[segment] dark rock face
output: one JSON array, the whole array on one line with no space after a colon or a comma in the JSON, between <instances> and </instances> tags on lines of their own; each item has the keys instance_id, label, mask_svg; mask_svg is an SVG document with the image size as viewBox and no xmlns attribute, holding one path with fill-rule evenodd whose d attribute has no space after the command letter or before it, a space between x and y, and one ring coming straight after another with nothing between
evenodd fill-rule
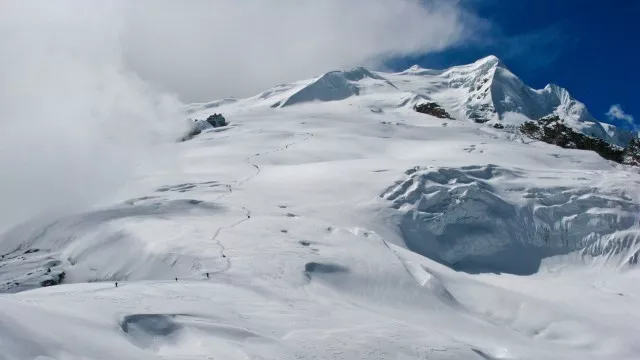
<instances>
[{"instance_id":1,"label":"dark rock face","mask_svg":"<svg viewBox=\"0 0 640 360\"><path fill-rule=\"evenodd\" d=\"M53 275L52 274L50 278L44 280L40 283L42 287L54 286L59 284L64 280L65 276L66 275L64 271L57 274Z\"/></svg>"},{"instance_id":2,"label":"dark rock face","mask_svg":"<svg viewBox=\"0 0 640 360\"><path fill-rule=\"evenodd\" d=\"M636 160L639 153L638 141L632 141L626 149L608 143L600 138L588 136L577 132L566 125L562 119L555 115L540 118L537 122L526 122L520 127L520 131L525 135L534 139L565 148L594 151L607 160L611 160L619 163L623 163L625 154L628 154L629 162L632 163L633 154L636 153Z\"/></svg>"},{"instance_id":3,"label":"dark rock face","mask_svg":"<svg viewBox=\"0 0 640 360\"><path fill-rule=\"evenodd\" d=\"M622 155L622 163L626 165L640 166L640 139L636 138L632 138L629 142Z\"/></svg>"},{"instance_id":4,"label":"dark rock face","mask_svg":"<svg viewBox=\"0 0 640 360\"><path fill-rule=\"evenodd\" d=\"M225 126L228 124L225 118L220 114L214 114L210 116L205 120L212 126L213 128Z\"/></svg>"},{"instance_id":5,"label":"dark rock face","mask_svg":"<svg viewBox=\"0 0 640 360\"><path fill-rule=\"evenodd\" d=\"M505 127L504 125L499 123L496 123L492 125L493 128L500 129L504 129Z\"/></svg>"},{"instance_id":6,"label":"dark rock face","mask_svg":"<svg viewBox=\"0 0 640 360\"><path fill-rule=\"evenodd\" d=\"M445 111L441 106L434 102L418 104L414 105L414 110L417 112L434 116L435 117L445 119L456 120L452 116Z\"/></svg>"}]
</instances>

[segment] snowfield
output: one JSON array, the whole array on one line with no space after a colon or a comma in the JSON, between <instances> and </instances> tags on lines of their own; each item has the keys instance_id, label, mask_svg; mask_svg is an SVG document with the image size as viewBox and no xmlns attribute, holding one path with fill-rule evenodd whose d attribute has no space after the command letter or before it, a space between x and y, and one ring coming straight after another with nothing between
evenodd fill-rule
<instances>
[{"instance_id":1,"label":"snowfield","mask_svg":"<svg viewBox=\"0 0 640 360\"><path fill-rule=\"evenodd\" d=\"M221 112L232 123L226 127L209 129L192 140L174 144L180 170L147 171L143 163L136 178L110 205L62 218L35 219L2 235L0 254L0 360L29 359L478 359L640 359L640 290L637 264L640 251L640 172L605 160L593 152L564 149L520 137L517 133L467 121L463 90L436 84L446 72L413 68L403 73L384 75L363 69L329 73L316 79L280 86L252 98L191 105L188 115L194 119ZM411 107L422 99L435 99L459 120L445 120L414 112ZM45 280L63 281L60 285L40 288ZM483 80L486 72L473 70Z\"/></svg>"}]
</instances>

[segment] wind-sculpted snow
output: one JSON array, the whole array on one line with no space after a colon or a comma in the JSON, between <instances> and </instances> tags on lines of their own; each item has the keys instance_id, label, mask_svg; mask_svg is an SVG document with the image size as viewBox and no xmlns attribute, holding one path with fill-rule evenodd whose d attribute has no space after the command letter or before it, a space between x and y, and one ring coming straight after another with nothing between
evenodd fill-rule
<instances>
[{"instance_id":1,"label":"wind-sculpted snow","mask_svg":"<svg viewBox=\"0 0 640 360\"><path fill-rule=\"evenodd\" d=\"M392 83L382 77L363 68L357 68L347 71L336 71L325 74L310 84L306 86L281 103L283 107L307 102L320 101L326 102L343 100L353 96L357 96L366 91L388 91L397 89Z\"/></svg>"},{"instance_id":2,"label":"wind-sculpted snow","mask_svg":"<svg viewBox=\"0 0 640 360\"><path fill-rule=\"evenodd\" d=\"M123 205L51 221L34 221L18 227L2 236L0 252L0 270L6 270L0 273L0 291L15 292L59 283L61 272L66 282L120 281L138 279L171 279L175 277L198 276L203 272L215 272L225 267L226 262L216 249L197 251L183 249L179 241L185 240L209 242L211 233L201 233L204 229L189 226L195 220L228 211L222 207L201 200L169 200L153 197L129 201ZM160 242L154 232L162 229L169 237L164 241ZM180 218L184 219L181 227L176 228L172 222Z\"/></svg>"},{"instance_id":3,"label":"wind-sculpted snow","mask_svg":"<svg viewBox=\"0 0 640 360\"><path fill-rule=\"evenodd\" d=\"M217 319L209 319L191 315L169 314L134 314L125 316L121 322L121 328L133 345L152 353L165 353L186 354L200 350L207 350L198 347L206 348L207 339L215 338L219 349L232 350L228 355L228 359L244 359L247 355L234 344L246 342L258 342L269 343L268 339L261 335L249 330L226 324Z\"/></svg>"},{"instance_id":4,"label":"wind-sculpted snow","mask_svg":"<svg viewBox=\"0 0 640 360\"><path fill-rule=\"evenodd\" d=\"M401 214L400 227L407 247L413 251L457 269L473 272L495 271L517 274L531 274L537 272L544 259L577 252L584 263L600 262L612 267L623 267L633 265L637 262L640 249L640 205L622 194L592 187L513 187L519 180L541 176L535 173L489 165L457 168L417 168L409 170L406 177L381 195Z\"/></svg>"}]
</instances>

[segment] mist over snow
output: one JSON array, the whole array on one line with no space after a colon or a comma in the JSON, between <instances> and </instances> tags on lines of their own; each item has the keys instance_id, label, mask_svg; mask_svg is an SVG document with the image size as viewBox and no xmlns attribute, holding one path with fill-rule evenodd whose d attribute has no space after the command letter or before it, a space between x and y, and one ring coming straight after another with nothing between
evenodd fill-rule
<instances>
[{"instance_id":1,"label":"mist over snow","mask_svg":"<svg viewBox=\"0 0 640 360\"><path fill-rule=\"evenodd\" d=\"M173 95L156 92L125 65L120 41L122 34L121 5L114 3L29 1L29 2L0 2L0 89L0 199L0 229L29 216L51 211L72 211L91 204L115 190L129 178L133 167L147 155L157 154L156 145L175 139L180 134L182 122L176 121L180 103Z\"/></svg>"}]
</instances>

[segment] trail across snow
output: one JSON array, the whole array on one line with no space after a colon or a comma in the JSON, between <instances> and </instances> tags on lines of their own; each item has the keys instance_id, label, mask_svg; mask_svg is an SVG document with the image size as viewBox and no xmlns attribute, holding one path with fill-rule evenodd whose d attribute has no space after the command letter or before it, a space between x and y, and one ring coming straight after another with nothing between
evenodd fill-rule
<instances>
[{"instance_id":1,"label":"trail across snow","mask_svg":"<svg viewBox=\"0 0 640 360\"><path fill-rule=\"evenodd\" d=\"M260 166L252 161L260 156L286 150L298 143L296 142L292 142L282 147L256 154L247 158L246 162L252 166L256 171L255 173L244 179L236 181L226 185L229 192L219 196L216 200L220 200L224 197L233 195L234 184L239 187L247 183L260 174ZM251 219L251 211L248 207L242 206L241 208L245 215L243 218L229 225L218 228L212 238L220 248L220 256L225 259L227 264L226 268L218 271L213 274L209 273L207 274L212 275L228 271L231 267L232 258L226 256L225 251L226 248L218 238L222 231L234 228ZM310 133L304 133L305 137L301 140L303 141L307 140L314 135Z\"/></svg>"}]
</instances>

